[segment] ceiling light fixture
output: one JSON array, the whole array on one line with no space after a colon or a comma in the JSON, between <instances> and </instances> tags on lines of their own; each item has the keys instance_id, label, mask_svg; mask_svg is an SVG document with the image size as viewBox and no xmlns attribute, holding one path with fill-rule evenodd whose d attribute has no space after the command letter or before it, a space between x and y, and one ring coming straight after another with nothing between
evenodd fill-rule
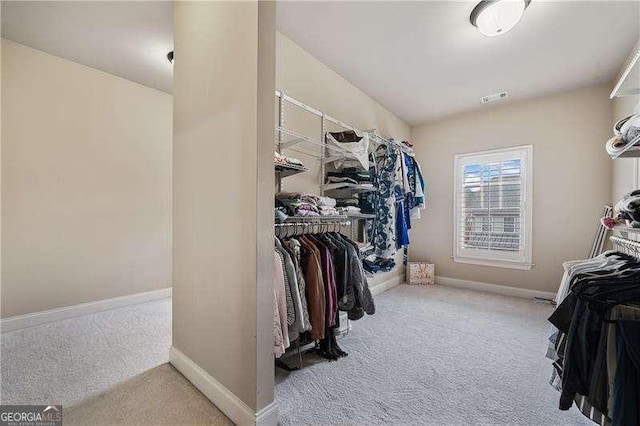
<instances>
[{"instance_id":1,"label":"ceiling light fixture","mask_svg":"<svg viewBox=\"0 0 640 426\"><path fill-rule=\"evenodd\" d=\"M529 6L531 0L483 0L474 8L470 16L470 22L483 34L487 36L496 36L504 34L513 28L521 19L525 9Z\"/></svg>"},{"instance_id":2,"label":"ceiling light fixture","mask_svg":"<svg viewBox=\"0 0 640 426\"><path fill-rule=\"evenodd\" d=\"M166 56L167 56L168 61L172 64L173 64L174 56L174 51L170 51Z\"/></svg>"}]
</instances>

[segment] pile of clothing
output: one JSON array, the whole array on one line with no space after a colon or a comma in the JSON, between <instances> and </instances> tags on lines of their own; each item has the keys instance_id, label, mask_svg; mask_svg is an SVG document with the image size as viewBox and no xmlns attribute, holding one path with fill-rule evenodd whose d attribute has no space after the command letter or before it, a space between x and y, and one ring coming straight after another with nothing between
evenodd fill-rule
<instances>
[{"instance_id":1,"label":"pile of clothing","mask_svg":"<svg viewBox=\"0 0 640 426\"><path fill-rule=\"evenodd\" d=\"M330 191L339 191L344 192L345 189L350 187L353 188L352 185L358 185L357 189L363 191L373 191L375 187L368 178L367 180L362 179L359 181L353 178L343 174L343 172L337 171L335 172L329 172L324 187L325 190Z\"/></svg>"},{"instance_id":2,"label":"pile of clothing","mask_svg":"<svg viewBox=\"0 0 640 426\"><path fill-rule=\"evenodd\" d=\"M640 156L640 113L627 117L617 122L614 127L614 135L606 144L606 151L611 156L615 156L619 154L625 146L635 140L636 141L633 146L626 151L628 153L633 156Z\"/></svg>"},{"instance_id":3,"label":"pile of clothing","mask_svg":"<svg viewBox=\"0 0 640 426\"><path fill-rule=\"evenodd\" d=\"M336 200L330 197L322 197L310 194L290 192L281 192L276 194L275 198L276 214L276 221L283 221L290 216L309 216L334 216L339 214L336 208Z\"/></svg>"},{"instance_id":4,"label":"pile of clothing","mask_svg":"<svg viewBox=\"0 0 640 426\"><path fill-rule=\"evenodd\" d=\"M292 168L302 170L307 170L303 162L295 158L285 156L277 152L274 152L274 164L276 168L281 167Z\"/></svg>"},{"instance_id":5,"label":"pile of clothing","mask_svg":"<svg viewBox=\"0 0 640 426\"><path fill-rule=\"evenodd\" d=\"M372 185L370 176L369 171L351 167L345 167L338 171L331 171L327 173L327 183L348 183L360 185Z\"/></svg>"},{"instance_id":6,"label":"pile of clothing","mask_svg":"<svg viewBox=\"0 0 640 426\"><path fill-rule=\"evenodd\" d=\"M275 298L274 323L274 352L277 358L281 356L294 340L300 343L312 340L320 340L320 355L330 360L334 360L347 355L338 345L335 336L339 325L339 311L346 311L350 320L358 320L366 314L371 315L375 314L375 306L359 256L358 245L340 233L306 234L305 235L286 239L275 239L274 271L275 275L274 290Z\"/></svg>"},{"instance_id":7,"label":"pile of clothing","mask_svg":"<svg viewBox=\"0 0 640 426\"><path fill-rule=\"evenodd\" d=\"M333 216L341 214L339 209L337 207L337 200L333 198L325 196L321 196L317 198L319 198L318 207L320 211L320 216Z\"/></svg>"},{"instance_id":8,"label":"pile of clothing","mask_svg":"<svg viewBox=\"0 0 640 426\"><path fill-rule=\"evenodd\" d=\"M620 225L624 225L636 228L640 228L640 190L635 190L626 195L615 204L612 217L605 217L601 218L601 222L606 228L611 229Z\"/></svg>"},{"instance_id":9,"label":"pile of clothing","mask_svg":"<svg viewBox=\"0 0 640 426\"><path fill-rule=\"evenodd\" d=\"M553 325L546 356L553 361L552 385L561 392L559 406L560 410L567 410L575 403L582 413L600 425L640 425L640 411L637 404L640 399L640 306L640 263L636 258L622 253L611 251L588 260L564 262L565 271L556 298L558 307L549 319Z\"/></svg>"},{"instance_id":10,"label":"pile of clothing","mask_svg":"<svg viewBox=\"0 0 640 426\"><path fill-rule=\"evenodd\" d=\"M347 198L336 198L336 208L339 214L344 215L355 214L360 213L360 208L358 207L359 203L359 199L356 197L351 195Z\"/></svg>"}]
</instances>

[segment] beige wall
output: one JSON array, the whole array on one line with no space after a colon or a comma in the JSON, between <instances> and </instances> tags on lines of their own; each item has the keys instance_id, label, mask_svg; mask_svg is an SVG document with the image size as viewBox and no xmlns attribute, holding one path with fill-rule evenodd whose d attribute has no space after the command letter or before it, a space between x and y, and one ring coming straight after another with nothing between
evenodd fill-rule
<instances>
[{"instance_id":1,"label":"beige wall","mask_svg":"<svg viewBox=\"0 0 640 426\"><path fill-rule=\"evenodd\" d=\"M2 316L8 317L112 297L170 287L171 153L172 100L171 95L24 46L2 40Z\"/></svg>"},{"instance_id":2,"label":"beige wall","mask_svg":"<svg viewBox=\"0 0 640 426\"><path fill-rule=\"evenodd\" d=\"M407 141L410 137L410 126L307 52L281 33L277 33L276 88L296 99L341 121L363 130L375 128L379 134ZM300 159L309 167L310 171L283 179L283 190L308 192L317 194L319 190L320 174L320 163L316 158L286 149L283 153ZM320 120L315 116L289 104L285 106L285 127L300 133L322 140ZM370 283L371 287L402 273L403 267L396 270L386 274L378 274ZM308 144L300 144L302 149L319 152L319 148ZM329 123L326 130L331 131L340 131L344 129ZM402 256L398 254L396 263L401 264Z\"/></svg>"},{"instance_id":3,"label":"beige wall","mask_svg":"<svg viewBox=\"0 0 640 426\"><path fill-rule=\"evenodd\" d=\"M610 201L612 163L604 150L604 144L611 133L612 106L608 98L609 86L601 86L557 94L537 99L460 115L412 128L412 139L428 185L427 206L422 219L413 230L410 258L415 261L426 260L436 263L436 275L447 277L550 292L556 292L562 272L563 260L586 258L589 252L603 206ZM453 231L453 155L525 144L533 144L533 269L526 271L454 263L452 259Z\"/></svg>"},{"instance_id":4,"label":"beige wall","mask_svg":"<svg viewBox=\"0 0 640 426\"><path fill-rule=\"evenodd\" d=\"M273 181L273 147L266 141L273 141L273 95L275 91L275 4L267 2L176 2L174 20L176 61L174 72L173 242L173 346L193 361L256 412L273 401Z\"/></svg>"},{"instance_id":5,"label":"beige wall","mask_svg":"<svg viewBox=\"0 0 640 426\"><path fill-rule=\"evenodd\" d=\"M640 188L640 160L636 158L620 158L613 161L612 203L616 202L626 194L633 190ZM635 113L640 112L640 95L615 98L613 101L613 125L619 120ZM638 49L640 49L640 39L633 49L624 65L621 68L620 75L626 69L627 64ZM640 66L639 63L636 67Z\"/></svg>"}]
</instances>

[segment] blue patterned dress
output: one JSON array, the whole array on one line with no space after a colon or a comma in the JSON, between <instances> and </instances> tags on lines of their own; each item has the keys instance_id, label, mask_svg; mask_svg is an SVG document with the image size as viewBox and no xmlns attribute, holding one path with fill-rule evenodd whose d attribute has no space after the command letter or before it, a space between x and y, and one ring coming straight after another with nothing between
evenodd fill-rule
<instances>
[{"instance_id":1,"label":"blue patterned dress","mask_svg":"<svg viewBox=\"0 0 640 426\"><path fill-rule=\"evenodd\" d=\"M375 219L369 222L368 228L369 240L374 247L376 257L384 259L394 258L397 250L396 243L396 195L397 187L401 187L402 181L402 168L401 163L402 159L394 149L383 145L376 149L373 154L374 166L370 168L371 179L377 190L369 194L368 200L374 208Z\"/></svg>"}]
</instances>

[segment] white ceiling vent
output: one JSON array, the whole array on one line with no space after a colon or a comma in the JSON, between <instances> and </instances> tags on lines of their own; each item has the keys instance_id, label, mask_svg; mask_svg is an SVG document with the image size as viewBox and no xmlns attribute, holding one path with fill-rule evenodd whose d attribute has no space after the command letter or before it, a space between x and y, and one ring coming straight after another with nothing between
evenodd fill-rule
<instances>
[{"instance_id":1,"label":"white ceiling vent","mask_svg":"<svg viewBox=\"0 0 640 426\"><path fill-rule=\"evenodd\" d=\"M502 92L485 96L481 98L481 103L484 104L491 102L508 98L508 92L504 91Z\"/></svg>"}]
</instances>

